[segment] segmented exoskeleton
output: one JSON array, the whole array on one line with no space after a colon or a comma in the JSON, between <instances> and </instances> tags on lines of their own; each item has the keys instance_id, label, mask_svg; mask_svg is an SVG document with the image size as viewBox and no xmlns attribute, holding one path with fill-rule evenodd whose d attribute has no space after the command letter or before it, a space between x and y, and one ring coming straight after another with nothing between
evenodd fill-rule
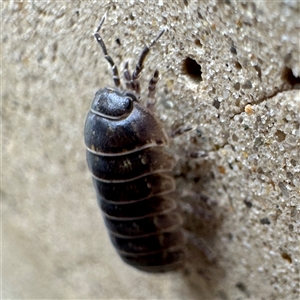
<instances>
[{"instance_id":1,"label":"segmented exoskeleton","mask_svg":"<svg viewBox=\"0 0 300 300\"><path fill-rule=\"evenodd\" d=\"M129 264L139 269L150 272L156 272L172 270L183 265L185 258L185 244L186 240L182 226L182 217L178 211L174 195L175 183L170 174L175 164L175 158L164 149L168 144L168 138L159 121L153 113L155 87L159 76L157 69L149 83L149 89L147 105L141 104L139 100L140 92L140 86L138 78L143 68L143 63L151 48L163 34L165 30L161 31L151 44L142 50L135 69L132 75L128 68L128 63L125 64L124 76L126 80L126 90L122 89L117 67L108 53L99 32L106 16L104 16L94 34L96 40L100 45L107 60L111 66L116 88L105 88L97 91L86 120L84 133L88 166L93 176L93 181L99 205L112 242L121 258Z\"/></svg>"}]
</instances>

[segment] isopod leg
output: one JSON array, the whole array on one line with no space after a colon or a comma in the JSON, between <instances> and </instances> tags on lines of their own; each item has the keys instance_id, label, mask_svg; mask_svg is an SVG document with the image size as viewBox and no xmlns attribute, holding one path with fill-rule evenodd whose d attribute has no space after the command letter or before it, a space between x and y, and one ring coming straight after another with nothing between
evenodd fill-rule
<instances>
[{"instance_id":1,"label":"isopod leg","mask_svg":"<svg viewBox=\"0 0 300 300\"><path fill-rule=\"evenodd\" d=\"M106 16L106 13L102 18L95 32L94 31L94 36L96 40L101 47L104 54L105 59L108 61L111 67L113 76L113 79L116 87L120 87L120 81L118 69L112 58L108 53L104 42L99 33L100 30L105 20Z\"/></svg>"},{"instance_id":2,"label":"isopod leg","mask_svg":"<svg viewBox=\"0 0 300 300\"><path fill-rule=\"evenodd\" d=\"M138 81L137 80L133 81L132 79L132 75L130 73L128 66L128 62L125 63L124 72L124 76L126 81L126 85L127 89L129 89L135 92L139 95L140 93L140 85Z\"/></svg>"},{"instance_id":3,"label":"isopod leg","mask_svg":"<svg viewBox=\"0 0 300 300\"><path fill-rule=\"evenodd\" d=\"M129 89L133 90L133 88L131 82L132 79L130 78L132 78L130 72L128 68L128 62L126 62L124 68L124 72L123 72L126 82L126 88Z\"/></svg>"},{"instance_id":4,"label":"isopod leg","mask_svg":"<svg viewBox=\"0 0 300 300\"><path fill-rule=\"evenodd\" d=\"M172 138L182 135L188 132L192 131L196 129L196 126L180 126L180 127L172 131L172 132L168 135Z\"/></svg>"},{"instance_id":5,"label":"isopod leg","mask_svg":"<svg viewBox=\"0 0 300 300\"><path fill-rule=\"evenodd\" d=\"M216 255L212 250L206 243L203 239L199 237L195 234L189 231L185 230L185 234L187 235L188 239L189 242L191 243L201 251L209 262L214 262L216 259Z\"/></svg>"}]
</instances>

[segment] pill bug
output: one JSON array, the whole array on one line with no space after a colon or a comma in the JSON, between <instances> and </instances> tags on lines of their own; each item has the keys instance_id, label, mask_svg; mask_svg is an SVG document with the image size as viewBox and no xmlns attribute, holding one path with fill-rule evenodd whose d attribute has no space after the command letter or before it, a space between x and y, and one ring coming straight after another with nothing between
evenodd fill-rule
<instances>
[{"instance_id":1,"label":"pill bug","mask_svg":"<svg viewBox=\"0 0 300 300\"><path fill-rule=\"evenodd\" d=\"M182 217L178 211L174 193L175 187L175 180L169 175L175 164L175 158L169 153L165 149L168 144L168 138L159 121L153 113L155 87L159 76L157 69L149 82L147 106L139 102L140 86L138 79L143 68L144 61L151 48L163 34L165 30L161 31L149 46L145 46L140 55L134 73L130 73L127 62L124 69L124 75L126 82L126 89L122 88L117 67L108 53L99 32L105 20L105 14L93 35L100 46L106 59L111 66L115 88L104 88L97 91L86 119L84 134L88 167L91 173L99 204L111 241L121 258L130 265L138 269L149 272L163 272L176 269L182 266L185 260L185 248L186 238L182 226Z\"/></svg>"}]
</instances>

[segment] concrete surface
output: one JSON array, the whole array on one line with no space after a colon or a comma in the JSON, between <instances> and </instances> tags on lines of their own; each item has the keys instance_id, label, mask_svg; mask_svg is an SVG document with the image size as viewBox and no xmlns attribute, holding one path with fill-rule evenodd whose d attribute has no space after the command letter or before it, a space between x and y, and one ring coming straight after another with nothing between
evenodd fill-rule
<instances>
[{"instance_id":1,"label":"concrete surface","mask_svg":"<svg viewBox=\"0 0 300 300\"><path fill-rule=\"evenodd\" d=\"M300 8L298 1L176 1L151 0L145 1L2 1L2 135L2 299L254 299L299 299L300 152L300 106L299 83L300 70L299 15ZM109 241L96 201L90 176L86 166L83 139L83 124L94 94L98 88L113 85L108 65L91 34L106 10L108 16L101 33L121 72L127 58L132 67L141 48L152 40L163 26L170 30L164 35L148 57L141 80L144 90L155 68L159 68L161 76L157 89L157 114L169 133L181 127L196 126L196 130L172 138L171 148L179 160L174 172L188 232L194 233L188 246L189 254L186 269L174 273L155 275L140 272L126 265L119 259ZM209 151L208 156L195 158L200 151ZM209 197L207 202L200 200L199 192Z\"/></svg>"}]
</instances>

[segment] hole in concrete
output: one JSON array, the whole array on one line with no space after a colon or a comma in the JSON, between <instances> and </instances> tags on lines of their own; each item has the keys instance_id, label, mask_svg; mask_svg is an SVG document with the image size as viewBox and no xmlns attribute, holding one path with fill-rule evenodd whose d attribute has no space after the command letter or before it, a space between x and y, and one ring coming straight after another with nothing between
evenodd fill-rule
<instances>
[{"instance_id":1,"label":"hole in concrete","mask_svg":"<svg viewBox=\"0 0 300 300\"><path fill-rule=\"evenodd\" d=\"M231 46L230 51L232 54L237 55L237 51L235 47L233 46Z\"/></svg>"},{"instance_id":2,"label":"hole in concrete","mask_svg":"<svg viewBox=\"0 0 300 300\"><path fill-rule=\"evenodd\" d=\"M235 67L240 70L241 68L242 70L242 68L241 64L237 61L235 63Z\"/></svg>"},{"instance_id":3,"label":"hole in concrete","mask_svg":"<svg viewBox=\"0 0 300 300\"><path fill-rule=\"evenodd\" d=\"M236 82L233 87L234 87L235 90L239 90L240 88L240 83L238 82Z\"/></svg>"},{"instance_id":4,"label":"hole in concrete","mask_svg":"<svg viewBox=\"0 0 300 300\"><path fill-rule=\"evenodd\" d=\"M285 67L282 72L281 79L287 82L294 87L298 88L299 90L300 86L300 77L295 77L291 69L287 67Z\"/></svg>"},{"instance_id":5,"label":"hole in concrete","mask_svg":"<svg viewBox=\"0 0 300 300\"><path fill-rule=\"evenodd\" d=\"M213 102L213 106L217 109L221 108L220 107L220 101L219 103L218 99L215 98Z\"/></svg>"},{"instance_id":6,"label":"hole in concrete","mask_svg":"<svg viewBox=\"0 0 300 300\"><path fill-rule=\"evenodd\" d=\"M235 143L236 142L238 141L238 137L234 132L232 135L232 139Z\"/></svg>"},{"instance_id":7,"label":"hole in concrete","mask_svg":"<svg viewBox=\"0 0 300 300\"><path fill-rule=\"evenodd\" d=\"M283 182L280 182L279 181L278 186L281 191L283 195L283 196L288 198L289 197L289 193L287 188Z\"/></svg>"},{"instance_id":8,"label":"hole in concrete","mask_svg":"<svg viewBox=\"0 0 300 300\"><path fill-rule=\"evenodd\" d=\"M247 289L246 285L242 282L237 282L235 286L248 297L250 297L250 294Z\"/></svg>"},{"instance_id":9,"label":"hole in concrete","mask_svg":"<svg viewBox=\"0 0 300 300\"><path fill-rule=\"evenodd\" d=\"M297 164L297 161L293 159L291 159L290 162L295 168Z\"/></svg>"},{"instance_id":10,"label":"hole in concrete","mask_svg":"<svg viewBox=\"0 0 300 300\"><path fill-rule=\"evenodd\" d=\"M251 89L252 88L252 84L251 81L247 80L246 81L243 85L243 88L246 89Z\"/></svg>"},{"instance_id":11,"label":"hole in concrete","mask_svg":"<svg viewBox=\"0 0 300 300\"><path fill-rule=\"evenodd\" d=\"M261 224L266 225L270 225L271 224L268 218L262 218L260 221Z\"/></svg>"},{"instance_id":12,"label":"hole in concrete","mask_svg":"<svg viewBox=\"0 0 300 300\"><path fill-rule=\"evenodd\" d=\"M249 200L244 200L244 205L245 203L246 207L251 208L252 206L252 202L248 201Z\"/></svg>"},{"instance_id":13,"label":"hole in concrete","mask_svg":"<svg viewBox=\"0 0 300 300\"><path fill-rule=\"evenodd\" d=\"M196 46L201 47L202 47L202 44L200 40L199 39L195 39L195 41L194 42Z\"/></svg>"},{"instance_id":14,"label":"hole in concrete","mask_svg":"<svg viewBox=\"0 0 300 300\"><path fill-rule=\"evenodd\" d=\"M120 46L121 44L121 42L119 38L115 38L117 39L115 40L118 45Z\"/></svg>"},{"instance_id":15,"label":"hole in concrete","mask_svg":"<svg viewBox=\"0 0 300 300\"><path fill-rule=\"evenodd\" d=\"M257 65L255 65L254 68L255 69L260 80L261 80L261 74L262 76L261 68Z\"/></svg>"},{"instance_id":16,"label":"hole in concrete","mask_svg":"<svg viewBox=\"0 0 300 300\"><path fill-rule=\"evenodd\" d=\"M286 260L290 263L292 263L292 259L290 255L288 253L284 252L281 253L282 258Z\"/></svg>"},{"instance_id":17,"label":"hole in concrete","mask_svg":"<svg viewBox=\"0 0 300 300\"><path fill-rule=\"evenodd\" d=\"M201 66L193 59L189 57L187 57L183 62L183 66L182 68L184 73L189 76L189 77L195 81L199 82L202 81L202 75Z\"/></svg>"},{"instance_id":18,"label":"hole in concrete","mask_svg":"<svg viewBox=\"0 0 300 300\"><path fill-rule=\"evenodd\" d=\"M283 131L279 130L277 130L275 134L275 136L279 142L281 142L285 140L286 136L286 135Z\"/></svg>"}]
</instances>

